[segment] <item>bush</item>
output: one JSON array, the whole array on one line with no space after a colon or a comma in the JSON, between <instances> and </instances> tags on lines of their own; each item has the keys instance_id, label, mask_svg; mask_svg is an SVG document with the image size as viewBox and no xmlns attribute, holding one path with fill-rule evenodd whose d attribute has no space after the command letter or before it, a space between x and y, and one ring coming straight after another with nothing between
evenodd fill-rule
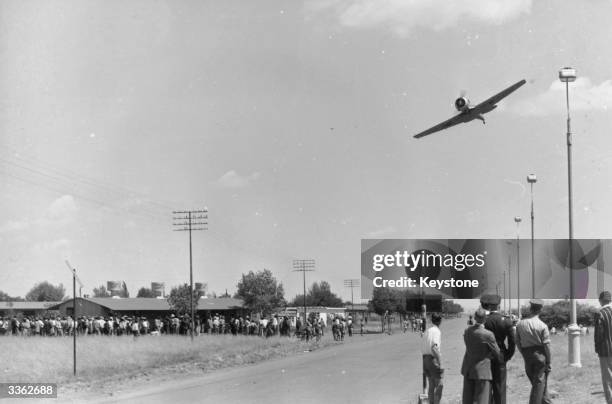
<instances>
[{"instance_id":1,"label":"bush","mask_svg":"<svg viewBox=\"0 0 612 404\"><path fill-rule=\"evenodd\" d=\"M563 301L559 301L551 305L545 305L540 315L540 319L547 324L549 328L554 327L559 328L563 326L567 326L570 322L570 302L565 300ZM598 308L585 304L577 304L577 324L585 326L593 326L598 312Z\"/></svg>"}]
</instances>

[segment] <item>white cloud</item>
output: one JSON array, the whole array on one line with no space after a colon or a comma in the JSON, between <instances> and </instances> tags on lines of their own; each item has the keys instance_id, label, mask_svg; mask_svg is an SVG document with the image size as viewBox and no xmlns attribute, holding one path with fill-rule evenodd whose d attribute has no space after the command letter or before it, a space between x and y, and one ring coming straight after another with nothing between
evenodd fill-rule
<instances>
[{"instance_id":1,"label":"white cloud","mask_svg":"<svg viewBox=\"0 0 612 404\"><path fill-rule=\"evenodd\" d=\"M0 233L15 232L22 232L31 228L44 229L50 226L63 225L71 222L77 209L76 203L71 195L64 195L52 202L38 218L27 218L20 220L11 220L0 226Z\"/></svg>"},{"instance_id":2,"label":"white cloud","mask_svg":"<svg viewBox=\"0 0 612 404\"><path fill-rule=\"evenodd\" d=\"M30 222L26 220L20 221L9 220L8 222L1 226L0 227L0 233L25 230L26 229L30 226Z\"/></svg>"},{"instance_id":3,"label":"white cloud","mask_svg":"<svg viewBox=\"0 0 612 404\"><path fill-rule=\"evenodd\" d=\"M32 250L33 252L38 254L55 253L59 253L62 257L66 257L71 248L71 241L67 239L56 239L58 240L46 241L40 242L33 245Z\"/></svg>"},{"instance_id":4,"label":"white cloud","mask_svg":"<svg viewBox=\"0 0 612 404\"><path fill-rule=\"evenodd\" d=\"M76 205L74 199L71 195L65 195L55 200L47 209L46 212L46 218L53 220L62 221L71 218L74 212L76 212Z\"/></svg>"},{"instance_id":5,"label":"white cloud","mask_svg":"<svg viewBox=\"0 0 612 404\"><path fill-rule=\"evenodd\" d=\"M220 186L226 188L241 188L245 187L249 185L260 177L260 173L256 172L251 174L252 175L244 176L239 175L236 171L230 170L217 180L216 183Z\"/></svg>"},{"instance_id":6,"label":"white cloud","mask_svg":"<svg viewBox=\"0 0 612 404\"><path fill-rule=\"evenodd\" d=\"M580 77L574 82L569 84L569 89L570 111L576 111L595 110L606 111L612 107L612 80L607 80L598 85L594 85L588 77ZM509 110L521 115L532 116L541 116L553 114L563 114L566 110L566 103L565 84L557 80L555 80L546 91L529 99L518 101L509 105Z\"/></svg>"},{"instance_id":7,"label":"white cloud","mask_svg":"<svg viewBox=\"0 0 612 404\"><path fill-rule=\"evenodd\" d=\"M364 238L371 239L377 239L388 238L392 235L396 233L396 230L394 226L389 225L382 228L377 229L366 233Z\"/></svg>"},{"instance_id":8,"label":"white cloud","mask_svg":"<svg viewBox=\"0 0 612 404\"><path fill-rule=\"evenodd\" d=\"M493 24L500 24L506 21L517 17L524 13L530 13L532 0L465 0L459 1L437 0L314 0L309 3L307 8L313 15L330 10L336 14L341 25L352 27L371 27L380 26L387 27L400 36L407 36L415 27L428 28L439 31L451 27L467 20L477 21Z\"/></svg>"}]
</instances>

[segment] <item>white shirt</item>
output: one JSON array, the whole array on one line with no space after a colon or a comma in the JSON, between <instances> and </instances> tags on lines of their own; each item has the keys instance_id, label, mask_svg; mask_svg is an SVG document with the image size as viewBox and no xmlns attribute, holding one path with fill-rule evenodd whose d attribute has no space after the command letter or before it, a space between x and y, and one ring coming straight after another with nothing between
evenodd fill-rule
<instances>
[{"instance_id":1,"label":"white shirt","mask_svg":"<svg viewBox=\"0 0 612 404\"><path fill-rule=\"evenodd\" d=\"M423 355L432 355L433 353L432 348L433 350L434 345L438 345L438 350L440 350L441 344L441 331L437 326L433 325L424 332L422 341L421 348Z\"/></svg>"}]
</instances>

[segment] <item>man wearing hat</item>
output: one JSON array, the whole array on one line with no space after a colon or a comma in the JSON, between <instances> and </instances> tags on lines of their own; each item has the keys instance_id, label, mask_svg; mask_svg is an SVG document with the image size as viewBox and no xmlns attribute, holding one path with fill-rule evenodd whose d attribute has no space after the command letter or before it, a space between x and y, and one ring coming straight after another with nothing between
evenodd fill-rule
<instances>
[{"instance_id":1,"label":"man wearing hat","mask_svg":"<svg viewBox=\"0 0 612 404\"><path fill-rule=\"evenodd\" d=\"M461 369L461 373L464 377L463 382L462 404L489 404L492 378L491 365L492 358L498 362L502 361L501 352L495 340L494 334L490 331L484 328L484 323L486 319L486 313L484 309L480 308L474 313L475 324L467 328L464 333L464 340L466 348Z\"/></svg>"},{"instance_id":2,"label":"man wearing hat","mask_svg":"<svg viewBox=\"0 0 612 404\"><path fill-rule=\"evenodd\" d=\"M506 363L513 357L515 350L515 343L514 338L513 325L511 320L502 316L498 311L501 298L499 295L490 294L481 296L481 304L484 309L490 311L484 324L484 328L492 332L503 357L503 361L497 361L493 360L491 363L492 369L492 403L497 404L506 404Z\"/></svg>"},{"instance_id":3,"label":"man wearing hat","mask_svg":"<svg viewBox=\"0 0 612 404\"><path fill-rule=\"evenodd\" d=\"M603 388L607 404L612 403L612 302L612 294L608 291L602 291L599 297L601 308L595 322L594 340L595 342L595 350L599 358Z\"/></svg>"},{"instance_id":4,"label":"man wearing hat","mask_svg":"<svg viewBox=\"0 0 612 404\"><path fill-rule=\"evenodd\" d=\"M532 299L530 302L530 316L519 321L516 327L516 345L524 358L525 364L525 371L532 385L529 404L538 404L542 403L547 404L552 402L547 391L547 378L551 370L550 335L547 325L538 318L543 306L543 301L539 299Z\"/></svg>"}]
</instances>

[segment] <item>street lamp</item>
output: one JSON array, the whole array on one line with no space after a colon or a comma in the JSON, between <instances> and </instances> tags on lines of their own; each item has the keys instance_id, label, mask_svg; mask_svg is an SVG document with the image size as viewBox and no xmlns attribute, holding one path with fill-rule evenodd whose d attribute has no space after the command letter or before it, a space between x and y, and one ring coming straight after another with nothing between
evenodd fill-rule
<instances>
[{"instance_id":1,"label":"street lamp","mask_svg":"<svg viewBox=\"0 0 612 404\"><path fill-rule=\"evenodd\" d=\"M537 179L535 174L530 174L527 176L527 180L531 187L531 250L532 272L532 298L535 299L535 258L534 237L534 216L533 193L533 184L536 183Z\"/></svg>"},{"instance_id":2,"label":"street lamp","mask_svg":"<svg viewBox=\"0 0 612 404\"><path fill-rule=\"evenodd\" d=\"M565 83L566 89L567 129L566 140L567 138L568 178L568 198L569 220L569 267L570 289L570 324L568 327L568 357L569 365L575 367L581 367L580 348L580 329L577 324L576 305L574 288L573 253L573 220L572 197L572 184L571 147L572 143L570 114L569 109L569 82L576 81L576 72L575 68L565 67L559 70L559 77L560 81Z\"/></svg>"},{"instance_id":3,"label":"street lamp","mask_svg":"<svg viewBox=\"0 0 612 404\"><path fill-rule=\"evenodd\" d=\"M517 302L518 316L519 320L521 318L520 303L520 251L519 242L520 222L522 221L521 217L517 216L517 217L513 218L517 225Z\"/></svg>"}]
</instances>

